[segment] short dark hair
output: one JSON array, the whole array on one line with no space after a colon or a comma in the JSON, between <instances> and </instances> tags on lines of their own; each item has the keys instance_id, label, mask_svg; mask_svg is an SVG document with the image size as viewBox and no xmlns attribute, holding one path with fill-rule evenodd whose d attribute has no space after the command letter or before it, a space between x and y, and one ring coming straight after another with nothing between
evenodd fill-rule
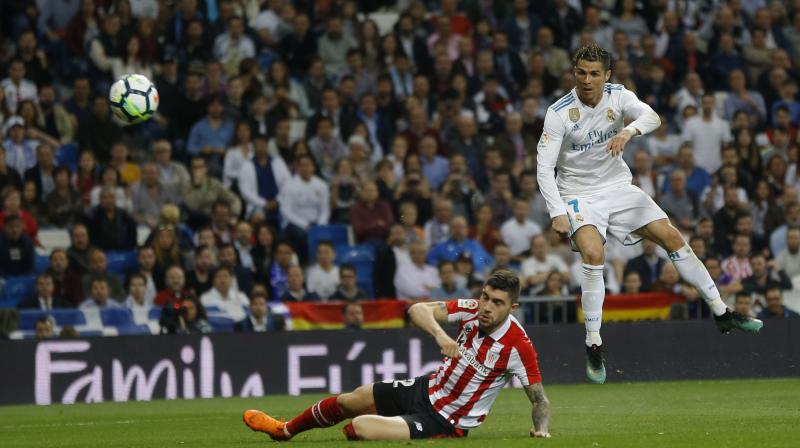
<instances>
[{"instance_id":1,"label":"short dark hair","mask_svg":"<svg viewBox=\"0 0 800 448\"><path fill-rule=\"evenodd\" d=\"M752 298L751 293L744 291L740 291L735 294L735 300L737 300L741 297L747 298L748 300L752 300Z\"/></svg>"},{"instance_id":2,"label":"short dark hair","mask_svg":"<svg viewBox=\"0 0 800 448\"><path fill-rule=\"evenodd\" d=\"M341 265L339 269L340 275L345 271L349 271L353 273L353 274L357 276L357 271L356 266L350 263L346 263Z\"/></svg>"},{"instance_id":3,"label":"short dark hair","mask_svg":"<svg viewBox=\"0 0 800 448\"><path fill-rule=\"evenodd\" d=\"M499 269L492 273L490 277L486 281L484 285L507 292L512 304L517 302L520 292L520 284L519 277L511 271L506 269Z\"/></svg>"},{"instance_id":4,"label":"short dark hair","mask_svg":"<svg viewBox=\"0 0 800 448\"><path fill-rule=\"evenodd\" d=\"M330 240L322 240L317 243L317 249L322 246L326 246L330 247L335 253L335 247L332 241Z\"/></svg>"},{"instance_id":5,"label":"short dark hair","mask_svg":"<svg viewBox=\"0 0 800 448\"><path fill-rule=\"evenodd\" d=\"M108 286L108 282L106 278L100 275L95 275L91 277L90 286L91 287L92 286L96 283L104 283Z\"/></svg>"},{"instance_id":6,"label":"short dark hair","mask_svg":"<svg viewBox=\"0 0 800 448\"><path fill-rule=\"evenodd\" d=\"M590 43L578 49L575 54L573 60L573 67L577 67L578 63L582 60L590 62L601 62L604 71L611 69L611 56L607 50L594 43Z\"/></svg>"},{"instance_id":7,"label":"short dark hair","mask_svg":"<svg viewBox=\"0 0 800 448\"><path fill-rule=\"evenodd\" d=\"M138 279L142 280L146 285L147 283L147 279L144 275L139 272L130 273L127 279L127 287L130 287L134 279Z\"/></svg>"}]
</instances>

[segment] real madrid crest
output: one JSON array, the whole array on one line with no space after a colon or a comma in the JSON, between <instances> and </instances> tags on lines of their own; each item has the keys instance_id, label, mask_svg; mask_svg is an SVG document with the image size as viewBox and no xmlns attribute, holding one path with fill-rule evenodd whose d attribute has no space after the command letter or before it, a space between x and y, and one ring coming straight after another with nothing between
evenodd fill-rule
<instances>
[{"instance_id":1,"label":"real madrid crest","mask_svg":"<svg viewBox=\"0 0 800 448\"><path fill-rule=\"evenodd\" d=\"M583 222L584 218L579 214L576 214L575 216L575 220L578 222Z\"/></svg>"},{"instance_id":2,"label":"real madrid crest","mask_svg":"<svg viewBox=\"0 0 800 448\"><path fill-rule=\"evenodd\" d=\"M547 135L544 131L541 135L538 145L538 149L542 150L546 149L548 142L548 137Z\"/></svg>"},{"instance_id":3,"label":"real madrid crest","mask_svg":"<svg viewBox=\"0 0 800 448\"><path fill-rule=\"evenodd\" d=\"M611 108L609 107L607 110L607 120L610 122L614 122L616 119L616 115L615 111Z\"/></svg>"},{"instance_id":4,"label":"real madrid crest","mask_svg":"<svg viewBox=\"0 0 800 448\"><path fill-rule=\"evenodd\" d=\"M571 121L576 122L580 119L580 112L578 108L570 108L568 112L569 117Z\"/></svg>"}]
</instances>

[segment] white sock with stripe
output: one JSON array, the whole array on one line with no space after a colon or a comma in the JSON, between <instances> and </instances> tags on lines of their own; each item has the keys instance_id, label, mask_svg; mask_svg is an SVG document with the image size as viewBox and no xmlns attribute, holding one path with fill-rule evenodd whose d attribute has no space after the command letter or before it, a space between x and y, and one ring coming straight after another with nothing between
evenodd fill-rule
<instances>
[{"instance_id":1,"label":"white sock with stripe","mask_svg":"<svg viewBox=\"0 0 800 448\"><path fill-rule=\"evenodd\" d=\"M701 296L711 309L715 316L724 315L728 308L722 300L719 292L713 280L704 265L693 252L688 244L676 251L668 254L673 264L683 280L695 287Z\"/></svg>"},{"instance_id":2,"label":"white sock with stripe","mask_svg":"<svg viewBox=\"0 0 800 448\"><path fill-rule=\"evenodd\" d=\"M602 320L602 310L605 292L604 277L604 265L592 265L584 263L582 266L581 287L582 291L581 298L581 302L586 332L586 345L590 347L593 345L602 345L602 340L600 336L600 331Z\"/></svg>"}]
</instances>

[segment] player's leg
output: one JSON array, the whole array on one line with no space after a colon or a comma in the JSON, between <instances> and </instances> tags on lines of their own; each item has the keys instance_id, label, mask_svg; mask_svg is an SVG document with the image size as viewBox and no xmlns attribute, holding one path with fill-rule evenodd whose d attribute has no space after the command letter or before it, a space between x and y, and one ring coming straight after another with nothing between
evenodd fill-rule
<instances>
[{"instance_id":1,"label":"player's leg","mask_svg":"<svg viewBox=\"0 0 800 448\"><path fill-rule=\"evenodd\" d=\"M704 265L693 252L680 233L667 219L660 219L649 223L635 233L656 243L666 250L673 264L683 280L695 287L712 311L720 331L727 332L735 328L750 332L757 332L764 325L760 320L730 312L722 300L719 292L713 280Z\"/></svg>"},{"instance_id":2,"label":"player's leg","mask_svg":"<svg viewBox=\"0 0 800 448\"><path fill-rule=\"evenodd\" d=\"M345 426L344 433L349 440L411 440L411 435L408 423L402 417L398 416L361 415L353 419L351 423Z\"/></svg>"},{"instance_id":3,"label":"player's leg","mask_svg":"<svg viewBox=\"0 0 800 448\"><path fill-rule=\"evenodd\" d=\"M604 239L596 227L592 225L586 225L581 227L572 235L572 239L580 252L583 264L580 282L581 286L581 303L586 331L586 337L585 341L587 356L587 376L591 382L600 384L604 383L606 377L602 354L602 340L600 334L602 319L602 310L605 293L604 275Z\"/></svg>"},{"instance_id":4,"label":"player's leg","mask_svg":"<svg viewBox=\"0 0 800 448\"><path fill-rule=\"evenodd\" d=\"M373 384L361 386L352 392L326 398L312 405L288 422L282 422L259 410L249 410L245 412L244 421L253 430L267 433L274 440L287 440L302 432L317 428L324 428L333 426L348 418L352 418L364 414L375 412L375 405L373 395Z\"/></svg>"}]
</instances>

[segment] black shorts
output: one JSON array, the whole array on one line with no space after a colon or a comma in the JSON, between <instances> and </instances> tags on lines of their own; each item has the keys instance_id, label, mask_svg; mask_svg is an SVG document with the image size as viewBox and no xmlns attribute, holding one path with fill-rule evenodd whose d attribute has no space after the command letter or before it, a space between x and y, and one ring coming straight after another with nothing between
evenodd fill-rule
<instances>
[{"instance_id":1,"label":"black shorts","mask_svg":"<svg viewBox=\"0 0 800 448\"><path fill-rule=\"evenodd\" d=\"M421 376L414 379L391 381L373 384L373 393L376 410L378 415L387 417L400 416L405 420L409 427L411 439L439 438L450 437L465 437L468 431L456 428L435 411L430 402L428 394L428 376Z\"/></svg>"}]
</instances>

